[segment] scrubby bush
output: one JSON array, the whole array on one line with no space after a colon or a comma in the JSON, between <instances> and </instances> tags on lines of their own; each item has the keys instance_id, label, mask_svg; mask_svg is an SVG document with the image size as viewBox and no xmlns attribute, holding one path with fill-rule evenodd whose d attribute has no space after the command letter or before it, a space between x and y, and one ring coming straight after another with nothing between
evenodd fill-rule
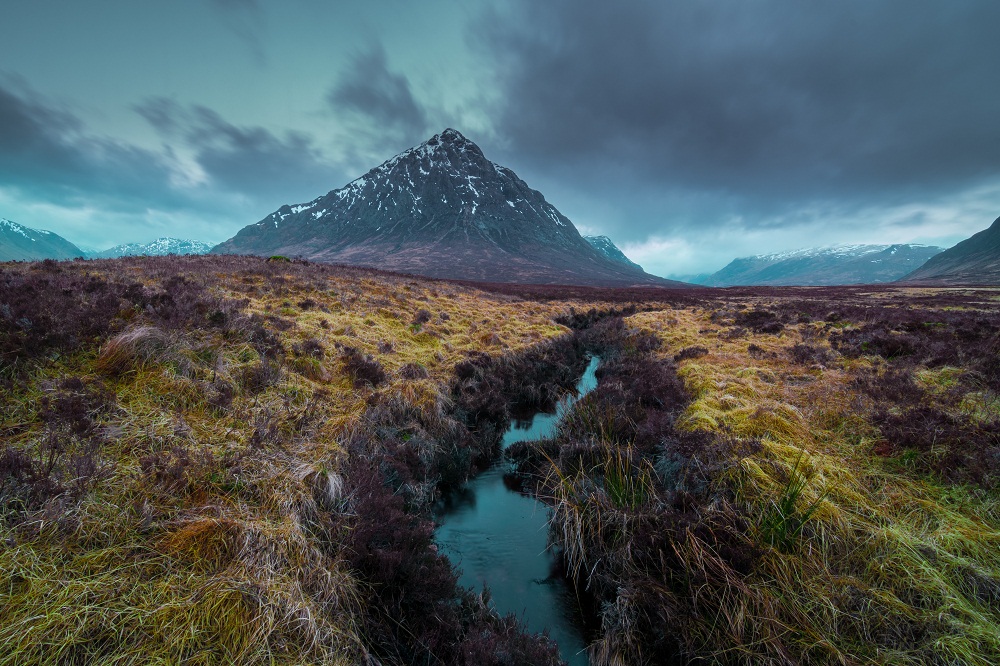
<instances>
[{"instance_id":1,"label":"scrubby bush","mask_svg":"<svg viewBox=\"0 0 1000 666\"><path fill-rule=\"evenodd\" d=\"M400 376L406 379L412 380L425 379L430 376L427 368L420 364L414 363L406 363L400 370Z\"/></svg>"},{"instance_id":2,"label":"scrubby bush","mask_svg":"<svg viewBox=\"0 0 1000 666\"><path fill-rule=\"evenodd\" d=\"M432 316L431 312L425 309L420 309L415 315L410 325L421 326L431 320Z\"/></svg>"},{"instance_id":3,"label":"scrubby bush","mask_svg":"<svg viewBox=\"0 0 1000 666\"><path fill-rule=\"evenodd\" d=\"M282 374L281 367L275 362L265 357L261 359L256 363L242 369L239 376L239 383L242 389L253 395L261 393L281 380Z\"/></svg>"},{"instance_id":4,"label":"scrubby bush","mask_svg":"<svg viewBox=\"0 0 1000 666\"><path fill-rule=\"evenodd\" d=\"M389 378L381 364L370 355L366 355L356 348L349 346L342 346L341 357L345 372L351 377L354 387L359 389L365 387L374 388L385 382Z\"/></svg>"},{"instance_id":5,"label":"scrubby bush","mask_svg":"<svg viewBox=\"0 0 1000 666\"><path fill-rule=\"evenodd\" d=\"M4 446L0 452L0 524L15 522L26 513L40 508L49 498L57 496L65 492L65 488L44 470L42 461L35 460L20 449L12 446Z\"/></svg>"},{"instance_id":6,"label":"scrubby bush","mask_svg":"<svg viewBox=\"0 0 1000 666\"><path fill-rule=\"evenodd\" d=\"M691 346L683 349L674 355L674 361L679 362L685 360L699 358L706 355L710 352L706 347L700 346Z\"/></svg>"},{"instance_id":7,"label":"scrubby bush","mask_svg":"<svg viewBox=\"0 0 1000 666\"><path fill-rule=\"evenodd\" d=\"M784 324L780 320L777 313L764 309L756 308L754 309L736 314L734 320L737 325L748 328L756 333L773 334L781 332L784 328Z\"/></svg>"},{"instance_id":8,"label":"scrubby bush","mask_svg":"<svg viewBox=\"0 0 1000 666\"><path fill-rule=\"evenodd\" d=\"M805 365L824 365L830 363L832 357L829 351L824 348L806 344L797 344L787 349L789 356L794 363Z\"/></svg>"}]
</instances>

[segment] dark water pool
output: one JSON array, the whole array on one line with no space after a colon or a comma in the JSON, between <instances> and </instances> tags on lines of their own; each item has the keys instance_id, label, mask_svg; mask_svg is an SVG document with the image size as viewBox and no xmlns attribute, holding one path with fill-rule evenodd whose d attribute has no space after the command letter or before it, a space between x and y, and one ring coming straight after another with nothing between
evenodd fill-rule
<instances>
[{"instance_id":1,"label":"dark water pool","mask_svg":"<svg viewBox=\"0 0 1000 666\"><path fill-rule=\"evenodd\" d=\"M513 612L521 617L530 630L540 632L546 629L559 646L563 659L573 666L588 665L582 615L572 589L557 572L555 559L547 549L547 526L550 513L543 503L508 488L504 482L505 464L501 462L473 479L463 491L454 495L440 514L436 540L440 548L462 571L460 583L476 590L488 585L495 608L503 614ZM581 397L597 386L595 373L600 358L593 357L577 386L577 393L561 402L553 414L537 414L530 420L516 422L504 435L503 446L507 447L516 442L534 440L553 435L563 414Z\"/></svg>"}]
</instances>

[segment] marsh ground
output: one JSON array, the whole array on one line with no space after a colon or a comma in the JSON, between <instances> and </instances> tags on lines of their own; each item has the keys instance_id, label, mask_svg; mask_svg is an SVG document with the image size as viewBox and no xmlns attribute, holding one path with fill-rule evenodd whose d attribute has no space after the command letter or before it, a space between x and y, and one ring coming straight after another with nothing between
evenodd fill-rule
<instances>
[{"instance_id":1,"label":"marsh ground","mask_svg":"<svg viewBox=\"0 0 1000 666\"><path fill-rule=\"evenodd\" d=\"M454 572L433 547L429 505L497 454L497 435L512 412L549 403L576 380L586 352L600 347L609 359L597 390L579 403L557 439L521 456L525 476L556 509L552 538L578 579L597 599L603 635L592 651L595 664L705 659L722 663L994 663L1000 651L1000 407L999 292L983 289L815 289L635 291L460 284L328 266L237 257L173 257L0 266L0 373L3 383L0 470L0 663L555 663L551 643L492 613L479 594L456 587Z\"/></svg>"}]
</instances>

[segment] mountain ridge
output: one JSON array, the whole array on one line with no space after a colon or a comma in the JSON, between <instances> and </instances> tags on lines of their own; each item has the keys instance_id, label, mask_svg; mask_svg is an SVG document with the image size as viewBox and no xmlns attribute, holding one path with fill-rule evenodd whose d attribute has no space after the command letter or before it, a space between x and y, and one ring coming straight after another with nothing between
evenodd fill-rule
<instances>
[{"instance_id":1,"label":"mountain ridge","mask_svg":"<svg viewBox=\"0 0 1000 666\"><path fill-rule=\"evenodd\" d=\"M854 244L811 248L737 258L722 269L707 277L702 284L709 286L829 286L855 284L875 284L895 281L940 252L942 248L916 244L877 245L873 244Z\"/></svg>"},{"instance_id":2,"label":"mountain ridge","mask_svg":"<svg viewBox=\"0 0 1000 666\"><path fill-rule=\"evenodd\" d=\"M641 266L627 257L607 235L584 235L583 238L602 254L610 260L643 270Z\"/></svg>"},{"instance_id":3,"label":"mountain ridge","mask_svg":"<svg viewBox=\"0 0 1000 666\"><path fill-rule=\"evenodd\" d=\"M960 242L954 246L933 257L917 269L901 278L901 282L924 282L954 284L973 284L993 285L1000 284L1000 216L989 227Z\"/></svg>"},{"instance_id":4,"label":"mountain ridge","mask_svg":"<svg viewBox=\"0 0 1000 666\"><path fill-rule=\"evenodd\" d=\"M123 243L101 251L90 253L88 258L115 258L125 256L164 256L172 254L178 255L199 254L207 254L214 246L213 244L191 239L181 239L169 237L161 237L147 243L136 242L132 243Z\"/></svg>"},{"instance_id":5,"label":"mountain ridge","mask_svg":"<svg viewBox=\"0 0 1000 666\"><path fill-rule=\"evenodd\" d=\"M0 218L0 261L32 261L48 259L62 260L82 257L86 254L72 243L56 233L45 230L31 228L4 218Z\"/></svg>"}]
</instances>

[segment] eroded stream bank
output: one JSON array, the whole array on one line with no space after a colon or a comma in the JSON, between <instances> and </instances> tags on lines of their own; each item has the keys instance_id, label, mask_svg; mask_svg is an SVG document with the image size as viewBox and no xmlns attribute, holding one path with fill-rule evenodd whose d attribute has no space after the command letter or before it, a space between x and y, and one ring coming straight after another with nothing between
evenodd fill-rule
<instances>
[{"instance_id":1,"label":"eroded stream bank","mask_svg":"<svg viewBox=\"0 0 1000 666\"><path fill-rule=\"evenodd\" d=\"M493 606L502 614L512 613L521 618L529 630L540 633L546 630L558 645L563 659L572 666L587 665L584 612L572 587L563 575L560 559L548 547L548 529L551 512L540 500L519 491L509 478L509 464L502 459L461 488L446 496L438 513L439 525L435 538L442 551L461 571L460 584L473 590L488 586ZM596 372L600 359L595 355L589 362L573 393L560 401L552 413L539 412L526 419L516 420L503 436L501 447L553 437L561 420L577 402L597 386Z\"/></svg>"},{"instance_id":2,"label":"eroded stream bank","mask_svg":"<svg viewBox=\"0 0 1000 666\"><path fill-rule=\"evenodd\" d=\"M687 549L696 545L718 553L719 576L742 578L753 565L758 552L746 540L746 518L732 507L730 489L719 481L748 442L677 429L677 418L690 402L672 360L656 353L661 341L653 334L627 327L619 312L603 317L589 317L572 333L515 356L474 355L457 366L450 401L419 405L396 400L374 401L369 410L370 425L352 443L345 491L353 504L342 521L352 568L369 584L367 635L386 663L544 665L562 661L554 641L534 632L537 627L556 631L561 619L550 617L535 625L522 598L529 587L544 588L560 577L544 566L519 582L496 581L475 572L477 566L493 569L491 557L518 539L527 538L525 552L544 554L547 536L575 588L586 593L595 630L582 663L682 663L694 655L703 610L694 604L700 579L692 576ZM599 356L598 386L572 404L549 440L509 441L505 456L514 463L513 484L534 494L555 512L547 535L545 509L504 487L504 474L495 469L474 483L476 502L457 505L456 513L468 512L466 524L480 530L483 522L504 523L514 511L497 509L480 491L528 503L528 527L499 538L481 537L481 553L452 563L434 541L433 506L495 463L503 451L503 437L513 416L554 410L560 397L572 391L593 356ZM573 658L585 644L570 613L570 636L559 636L566 658ZM498 606L513 611L502 616L479 591L487 579ZM454 565L467 571L461 582ZM535 606L560 607L550 600Z\"/></svg>"},{"instance_id":3,"label":"eroded stream bank","mask_svg":"<svg viewBox=\"0 0 1000 666\"><path fill-rule=\"evenodd\" d=\"M587 356L577 334L568 334L520 353L498 356L475 354L457 365L449 395L414 391L408 396L374 393L359 427L346 442L350 454L344 466L342 501L331 502L323 488L316 488L317 503L330 509L315 516L315 534L324 541L345 543L339 554L364 585L358 599L361 632L377 664L441 664L515 666L555 666L562 662L554 641L529 630L516 615L501 616L479 593L459 584L457 572L435 543L432 510L437 501L495 462L501 454L502 436L512 417L555 408L559 398L572 390L587 365Z\"/></svg>"}]
</instances>

